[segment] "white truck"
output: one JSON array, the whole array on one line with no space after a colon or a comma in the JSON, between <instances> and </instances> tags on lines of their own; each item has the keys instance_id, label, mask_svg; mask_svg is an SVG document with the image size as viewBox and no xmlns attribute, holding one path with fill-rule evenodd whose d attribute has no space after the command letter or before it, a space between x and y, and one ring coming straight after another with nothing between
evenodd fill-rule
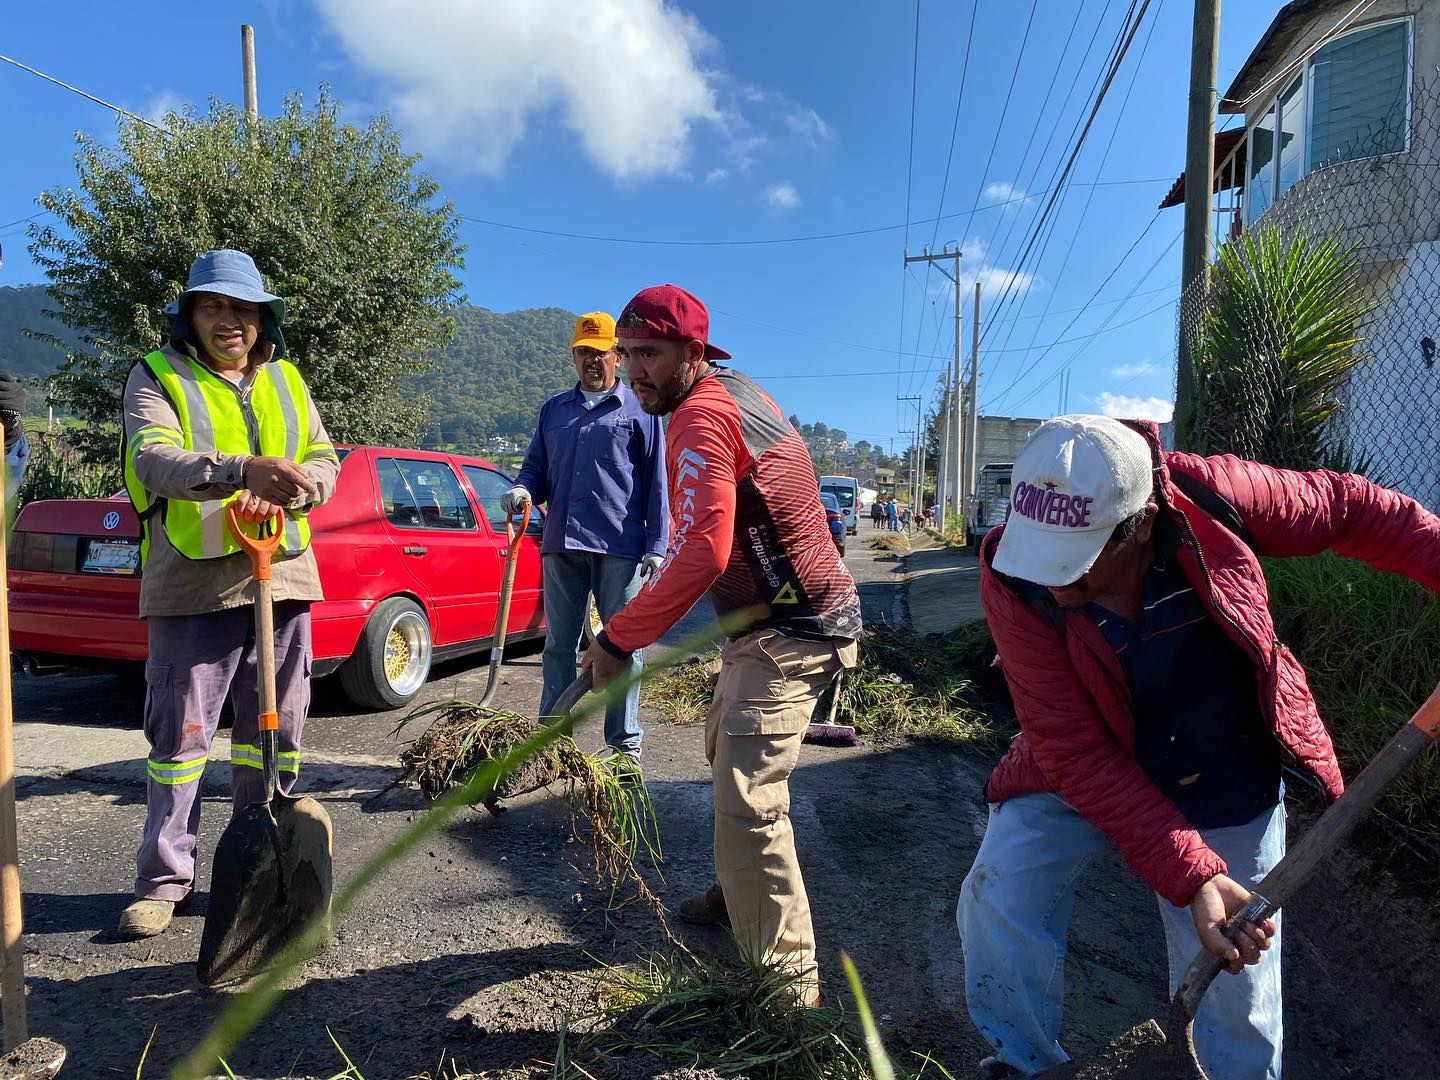
<instances>
[{"instance_id":1,"label":"white truck","mask_svg":"<svg viewBox=\"0 0 1440 1080\"><path fill-rule=\"evenodd\" d=\"M853 477L833 475L820 475L818 479L819 491L832 493L839 503L845 528L848 535L858 535L858 508L860 496L860 488L857 480Z\"/></svg>"},{"instance_id":2,"label":"white truck","mask_svg":"<svg viewBox=\"0 0 1440 1080\"><path fill-rule=\"evenodd\" d=\"M975 491L969 497L965 522L968 547L978 551L979 542L991 528L1005 521L1011 496L1011 483L1013 463L995 463L981 466Z\"/></svg>"}]
</instances>

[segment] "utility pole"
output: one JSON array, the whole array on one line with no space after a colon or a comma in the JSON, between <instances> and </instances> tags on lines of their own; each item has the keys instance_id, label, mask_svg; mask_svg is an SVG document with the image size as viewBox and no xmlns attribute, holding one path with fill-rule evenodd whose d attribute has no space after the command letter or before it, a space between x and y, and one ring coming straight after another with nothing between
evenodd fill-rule
<instances>
[{"instance_id":1,"label":"utility pole","mask_svg":"<svg viewBox=\"0 0 1440 1080\"><path fill-rule=\"evenodd\" d=\"M1195 0L1189 97L1185 177L1180 320L1175 413L1176 449L1190 449L1195 387L1190 331L1187 327L1186 301L1197 303L1203 290L1210 259L1215 116L1220 0Z\"/></svg>"},{"instance_id":2,"label":"utility pole","mask_svg":"<svg viewBox=\"0 0 1440 1080\"><path fill-rule=\"evenodd\" d=\"M916 489L916 468L919 459L918 450L921 440L921 414L922 397L917 395L896 397L898 401L912 401L916 402L917 419L911 448L909 466L910 474L908 486L912 495Z\"/></svg>"},{"instance_id":3,"label":"utility pole","mask_svg":"<svg viewBox=\"0 0 1440 1080\"><path fill-rule=\"evenodd\" d=\"M242 58L242 72L244 91L244 105L246 121L252 145L256 142L258 119L258 96L257 92L253 26L242 23L241 32Z\"/></svg>"},{"instance_id":4,"label":"utility pole","mask_svg":"<svg viewBox=\"0 0 1440 1080\"><path fill-rule=\"evenodd\" d=\"M967 471L962 419L964 395L961 391L961 299L960 266L961 252L958 245L952 252L947 244L940 254L932 254L927 246L921 255L911 257L905 252L904 263L925 262L935 266L955 285L954 302L954 352L953 381L956 389L953 401L953 421L949 426L950 434L946 438L947 444L952 437L954 441L953 451L955 466L953 472L953 513L962 513L962 488ZM943 525L944 493L937 481L937 503L941 509ZM947 260L953 260L953 272L938 264ZM945 454L952 452L947 445Z\"/></svg>"},{"instance_id":5,"label":"utility pole","mask_svg":"<svg viewBox=\"0 0 1440 1080\"><path fill-rule=\"evenodd\" d=\"M945 517L945 494L951 480L952 462L950 454L952 393L950 377L947 372L942 397L941 412L943 420L941 428L940 455L937 464L937 478L936 491L937 517L940 529L944 531L947 524Z\"/></svg>"},{"instance_id":6,"label":"utility pole","mask_svg":"<svg viewBox=\"0 0 1440 1080\"><path fill-rule=\"evenodd\" d=\"M969 469L963 479L966 493L975 491L978 480L978 428L980 420L978 410L979 355L981 319L981 283L977 281L974 287L974 305L972 313L972 350L968 391L969 403L967 411L969 422L967 463ZM957 495L957 510L961 504Z\"/></svg>"}]
</instances>

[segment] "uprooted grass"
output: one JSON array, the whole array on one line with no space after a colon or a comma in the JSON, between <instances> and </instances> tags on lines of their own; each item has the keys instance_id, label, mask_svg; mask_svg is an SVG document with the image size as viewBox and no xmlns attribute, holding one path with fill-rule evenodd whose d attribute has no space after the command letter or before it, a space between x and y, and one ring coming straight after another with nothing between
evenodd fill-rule
<instances>
[{"instance_id":1,"label":"uprooted grass","mask_svg":"<svg viewBox=\"0 0 1440 1080\"><path fill-rule=\"evenodd\" d=\"M598 758L583 753L569 737L559 737L500 779L485 806L493 812L499 801L562 782L567 786L575 835L586 845L595 881L609 885L612 906L626 889L651 909L663 932L669 937L664 908L636 863L642 854L658 877L663 859L657 821L648 789L637 763L622 754ZM513 712L484 708L469 702L454 700L425 705L409 713L395 728L397 734L411 724L433 716L431 725L401 753L402 782L414 782L432 802L453 788L463 787L477 770L500 758L541 729L539 722Z\"/></svg>"},{"instance_id":2,"label":"uprooted grass","mask_svg":"<svg viewBox=\"0 0 1440 1080\"><path fill-rule=\"evenodd\" d=\"M871 535L865 541L866 545L874 550L887 551L903 554L911 552L911 545L908 533L900 532L882 531Z\"/></svg>"},{"instance_id":3,"label":"uprooted grass","mask_svg":"<svg viewBox=\"0 0 1440 1080\"><path fill-rule=\"evenodd\" d=\"M912 630L881 627L865 631L860 638L858 664L842 678L836 722L855 726L859 733L882 745L913 738L941 740L980 749L994 749L1010 734L983 709L976 681L995 651L982 621L964 625L947 635L926 635ZM710 704L714 685L714 654L682 663L654 678L642 691L646 703L662 712L672 722L683 724L703 721Z\"/></svg>"},{"instance_id":4,"label":"uprooted grass","mask_svg":"<svg viewBox=\"0 0 1440 1080\"><path fill-rule=\"evenodd\" d=\"M580 1021L590 1031L558 1056L556 1074L574 1080L641 1074L645 1058L669 1067L696 1069L723 1077L747 1076L755 1080L865 1080L868 1073L863 1037L837 1009L807 1008L800 1003L794 975L775 967L676 954L654 956L637 970L611 968L601 980L596 1015Z\"/></svg>"}]
</instances>

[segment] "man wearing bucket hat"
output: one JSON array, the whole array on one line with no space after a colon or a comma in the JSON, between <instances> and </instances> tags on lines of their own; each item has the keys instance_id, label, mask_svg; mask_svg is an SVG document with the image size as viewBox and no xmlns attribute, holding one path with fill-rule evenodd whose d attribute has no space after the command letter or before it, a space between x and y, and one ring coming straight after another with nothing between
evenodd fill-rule
<instances>
[{"instance_id":1,"label":"man wearing bucket hat","mask_svg":"<svg viewBox=\"0 0 1440 1080\"><path fill-rule=\"evenodd\" d=\"M990 1077L1027 1075L1068 1060L1059 1043L1067 930L1079 875L1094 857L1113 848L1157 894L1166 934L1172 995L1198 944L1225 960L1237 977L1218 981L1203 998L1194 1029L1200 1064L1216 1079L1280 1076L1282 1033L1279 918L1240 927L1232 943L1222 929L1285 850L1282 768L1336 798L1344 786L1331 742L1294 655L1275 638L1259 556L1311 555L1326 550L1409 576L1440 593L1440 520L1412 500L1353 474L1284 471L1231 456L1207 457L1161 451L1155 424L1066 415L1040 425L1016 460L1007 524L992 530L980 546L982 601L1022 729L986 784L989 826L961 892L957 910L970 1015L998 1052L981 1064Z\"/></svg>"},{"instance_id":2,"label":"man wearing bucket hat","mask_svg":"<svg viewBox=\"0 0 1440 1080\"><path fill-rule=\"evenodd\" d=\"M249 254L221 249L197 257L182 295L164 310L173 320L166 344L134 364L125 386L123 462L127 491L143 523L140 611L149 632L144 730L149 743L146 824L137 859L136 897L118 923L122 939L161 934L192 891L203 771L224 700L234 698L230 781L236 809L263 799L264 783L256 730L258 708L249 560L228 534L223 511L232 501L243 518L257 523L282 513L283 539L272 570L281 790L290 791L298 775L300 738L310 698L310 602L323 598L305 514L332 494L340 464L304 381L285 356L283 300L267 291Z\"/></svg>"},{"instance_id":3,"label":"man wearing bucket hat","mask_svg":"<svg viewBox=\"0 0 1440 1080\"><path fill-rule=\"evenodd\" d=\"M603 620L612 616L634 597L643 580L663 562L668 530L663 428L658 417L646 414L631 389L618 380L614 319L606 312L589 312L577 318L571 340L572 361L579 379L575 387L545 402L515 486L501 496L501 510L515 514L531 501L548 504L542 544L543 597L547 629L542 664L541 716L546 716L573 680L591 594ZM637 684L624 700L609 704L603 734L611 750L638 760L641 750ZM632 658L632 670L640 670L640 656Z\"/></svg>"},{"instance_id":4,"label":"man wearing bucket hat","mask_svg":"<svg viewBox=\"0 0 1440 1080\"><path fill-rule=\"evenodd\" d=\"M631 384L647 413L670 416L665 441L673 523L667 562L633 601L607 622L583 660L600 687L624 671L633 653L659 639L707 592L729 635L704 734L714 793L714 859L719 885L681 905L681 916L692 922L729 922L743 956L791 970L801 1003L813 1005L820 999L814 933L789 815L788 781L817 698L843 668L854 666L861 623L857 587L832 543L805 443L772 400L753 380L714 362L730 356L708 342L708 313L699 299L671 284L644 289L627 304L618 323L619 347Z\"/></svg>"}]
</instances>

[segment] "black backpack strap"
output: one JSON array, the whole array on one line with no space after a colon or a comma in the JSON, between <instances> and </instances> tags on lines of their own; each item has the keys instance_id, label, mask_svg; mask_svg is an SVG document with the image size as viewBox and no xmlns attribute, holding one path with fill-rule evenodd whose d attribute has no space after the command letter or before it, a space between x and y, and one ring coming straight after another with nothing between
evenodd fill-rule
<instances>
[{"instance_id":1,"label":"black backpack strap","mask_svg":"<svg viewBox=\"0 0 1440 1080\"><path fill-rule=\"evenodd\" d=\"M1198 479L1176 469L1170 469L1170 479L1182 492L1211 517L1223 525L1250 547L1254 546L1252 536L1236 507L1223 496Z\"/></svg>"}]
</instances>

